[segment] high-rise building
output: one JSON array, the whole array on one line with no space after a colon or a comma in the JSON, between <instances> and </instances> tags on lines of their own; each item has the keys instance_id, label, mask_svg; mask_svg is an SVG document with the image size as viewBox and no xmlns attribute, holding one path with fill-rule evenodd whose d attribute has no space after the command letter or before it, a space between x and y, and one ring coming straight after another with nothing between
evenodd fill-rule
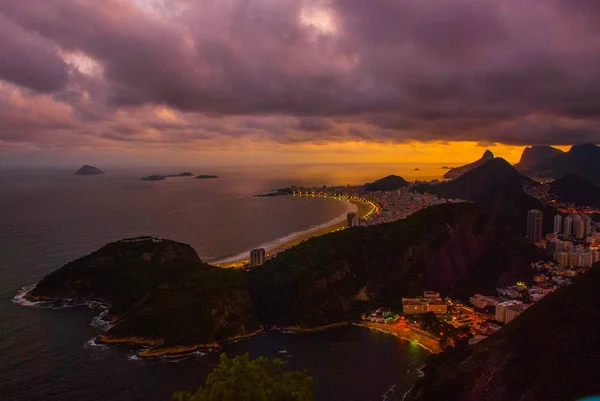
<instances>
[{"instance_id":1,"label":"high-rise building","mask_svg":"<svg viewBox=\"0 0 600 401\"><path fill-rule=\"evenodd\" d=\"M527 229L526 236L529 241L533 243L539 243L542 238L542 232L543 214L540 210L534 209L528 212L527 221Z\"/></svg>"},{"instance_id":2,"label":"high-rise building","mask_svg":"<svg viewBox=\"0 0 600 401\"><path fill-rule=\"evenodd\" d=\"M261 265L264 264L265 260L266 252L264 248L258 248L250 251L250 266L252 267L256 267Z\"/></svg>"},{"instance_id":3,"label":"high-rise building","mask_svg":"<svg viewBox=\"0 0 600 401\"><path fill-rule=\"evenodd\" d=\"M354 222L357 217L356 213L352 212L348 212L350 213L347 213L347 226L350 227L354 226L355 225Z\"/></svg>"},{"instance_id":4,"label":"high-rise building","mask_svg":"<svg viewBox=\"0 0 600 401\"><path fill-rule=\"evenodd\" d=\"M564 218L563 225L563 232L565 236L571 236L572 232L572 228L573 218L569 215Z\"/></svg>"},{"instance_id":5,"label":"high-rise building","mask_svg":"<svg viewBox=\"0 0 600 401\"><path fill-rule=\"evenodd\" d=\"M553 229L554 234L558 234L561 233L562 225L562 216L560 215L556 215L554 218L554 231Z\"/></svg>"},{"instance_id":6,"label":"high-rise building","mask_svg":"<svg viewBox=\"0 0 600 401\"><path fill-rule=\"evenodd\" d=\"M584 225L585 229L585 235L590 235L592 232L592 219L589 215L585 215L583 218Z\"/></svg>"},{"instance_id":7,"label":"high-rise building","mask_svg":"<svg viewBox=\"0 0 600 401\"><path fill-rule=\"evenodd\" d=\"M585 235L585 227L583 219L579 215L575 215L574 217L573 215L573 233L572 231L573 236L579 239L583 238Z\"/></svg>"}]
</instances>

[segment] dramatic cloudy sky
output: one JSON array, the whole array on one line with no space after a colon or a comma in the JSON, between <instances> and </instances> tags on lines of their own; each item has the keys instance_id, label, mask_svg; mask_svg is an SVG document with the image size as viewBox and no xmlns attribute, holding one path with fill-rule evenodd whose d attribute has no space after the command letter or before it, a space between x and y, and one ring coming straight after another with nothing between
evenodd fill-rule
<instances>
[{"instance_id":1,"label":"dramatic cloudy sky","mask_svg":"<svg viewBox=\"0 0 600 401\"><path fill-rule=\"evenodd\" d=\"M94 157L116 162L181 161L231 162L368 161L404 161L426 156L431 161L470 159L487 147L514 160L524 145L600 142L600 0L65 0L0 0L0 160L10 163L73 161Z\"/></svg>"}]
</instances>

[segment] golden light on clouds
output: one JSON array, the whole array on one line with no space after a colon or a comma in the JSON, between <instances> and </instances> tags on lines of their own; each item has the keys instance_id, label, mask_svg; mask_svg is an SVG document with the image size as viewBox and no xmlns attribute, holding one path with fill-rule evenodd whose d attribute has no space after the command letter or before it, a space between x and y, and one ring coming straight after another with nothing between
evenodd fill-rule
<instances>
[{"instance_id":1,"label":"golden light on clouds","mask_svg":"<svg viewBox=\"0 0 600 401\"><path fill-rule=\"evenodd\" d=\"M525 146L512 146L497 144L480 144L476 142L412 142L400 144L391 144L353 141L353 142L334 143L321 145L307 144L291 148L286 152L293 153L298 152L310 156L311 160L317 159L321 162L336 163L426 163L464 164L480 159L486 149L492 151L496 157L501 157L512 163L517 163Z\"/></svg>"},{"instance_id":2,"label":"golden light on clouds","mask_svg":"<svg viewBox=\"0 0 600 401\"><path fill-rule=\"evenodd\" d=\"M334 16L332 11L326 7L321 5L307 5L300 10L299 21L305 27L311 28L321 34L330 35L337 33L337 28Z\"/></svg>"},{"instance_id":3,"label":"golden light on clouds","mask_svg":"<svg viewBox=\"0 0 600 401\"><path fill-rule=\"evenodd\" d=\"M173 122L178 120L177 116L174 110L171 109L167 107L161 106L160 106L155 109L155 114L162 119L167 121L171 121Z\"/></svg>"}]
</instances>

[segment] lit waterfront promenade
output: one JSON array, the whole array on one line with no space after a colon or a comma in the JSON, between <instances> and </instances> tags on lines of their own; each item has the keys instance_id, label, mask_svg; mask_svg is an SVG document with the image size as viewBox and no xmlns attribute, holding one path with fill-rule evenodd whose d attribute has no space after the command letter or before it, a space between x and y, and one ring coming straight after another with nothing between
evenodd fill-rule
<instances>
[{"instance_id":1,"label":"lit waterfront promenade","mask_svg":"<svg viewBox=\"0 0 600 401\"><path fill-rule=\"evenodd\" d=\"M379 323L368 321L362 321L361 323L357 323L357 325L380 331L397 336L397 337L417 344L435 354L443 352L442 351L439 340L430 335L427 334L421 330L414 329L407 325L403 325L398 323Z\"/></svg>"}]
</instances>

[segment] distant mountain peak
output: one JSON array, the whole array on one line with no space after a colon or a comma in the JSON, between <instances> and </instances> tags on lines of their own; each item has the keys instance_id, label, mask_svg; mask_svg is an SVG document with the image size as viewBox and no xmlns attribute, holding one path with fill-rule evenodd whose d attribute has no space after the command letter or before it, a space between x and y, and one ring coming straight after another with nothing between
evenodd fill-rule
<instances>
[{"instance_id":1,"label":"distant mountain peak","mask_svg":"<svg viewBox=\"0 0 600 401\"><path fill-rule=\"evenodd\" d=\"M549 147L534 147L525 149L521 162L514 166L521 170L539 177L556 179L572 173L577 174L597 185L600 184L600 147L592 143L574 144L568 152L563 152L557 149Z\"/></svg>"},{"instance_id":2,"label":"distant mountain peak","mask_svg":"<svg viewBox=\"0 0 600 401\"><path fill-rule=\"evenodd\" d=\"M546 145L535 145L537 146L526 147L523 152L520 160L516 167L525 170L530 169L558 155L564 153L560 150Z\"/></svg>"},{"instance_id":3,"label":"distant mountain peak","mask_svg":"<svg viewBox=\"0 0 600 401\"><path fill-rule=\"evenodd\" d=\"M472 170L480 166L489 161L494 159L494 154L490 150L486 150L480 159L472 163L459 167L454 168L449 170L443 177L449 179L454 179L459 177L467 172Z\"/></svg>"},{"instance_id":4,"label":"distant mountain peak","mask_svg":"<svg viewBox=\"0 0 600 401\"><path fill-rule=\"evenodd\" d=\"M539 200L527 194L523 188L523 184L535 185L534 181L522 174L503 158L493 158L455 179L433 185L423 185L414 187L414 191L432 193L444 198L471 200L508 219L519 232L525 232L526 216L528 209L542 209L546 216L552 216L557 213L553 208L546 206ZM547 231L552 220L546 217L545 222Z\"/></svg>"},{"instance_id":5,"label":"distant mountain peak","mask_svg":"<svg viewBox=\"0 0 600 401\"><path fill-rule=\"evenodd\" d=\"M569 153L576 152L583 152L581 151L590 152L594 152L598 151L599 147L596 145L592 143L586 143L582 144L579 144L573 145L569 151Z\"/></svg>"}]
</instances>

